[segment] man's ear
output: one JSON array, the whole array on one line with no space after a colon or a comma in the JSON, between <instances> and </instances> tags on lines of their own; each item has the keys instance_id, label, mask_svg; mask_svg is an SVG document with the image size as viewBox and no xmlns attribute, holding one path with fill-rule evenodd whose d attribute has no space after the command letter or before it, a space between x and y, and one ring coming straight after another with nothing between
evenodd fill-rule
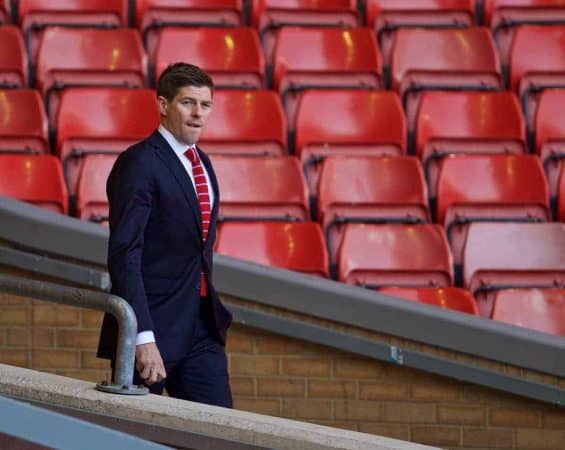
<instances>
[{"instance_id":1,"label":"man's ear","mask_svg":"<svg viewBox=\"0 0 565 450\"><path fill-rule=\"evenodd\" d=\"M162 96L158 96L157 98L160 114L162 116L167 116L168 102L166 98Z\"/></svg>"}]
</instances>

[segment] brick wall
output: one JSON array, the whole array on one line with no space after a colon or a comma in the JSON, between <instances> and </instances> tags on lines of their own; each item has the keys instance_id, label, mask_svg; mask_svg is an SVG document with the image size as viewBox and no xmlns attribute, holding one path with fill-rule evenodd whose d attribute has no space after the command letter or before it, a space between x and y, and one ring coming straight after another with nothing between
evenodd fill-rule
<instances>
[{"instance_id":1,"label":"brick wall","mask_svg":"<svg viewBox=\"0 0 565 450\"><path fill-rule=\"evenodd\" d=\"M229 335L228 351L232 386L236 408L365 432L454 449L537 449L565 450L565 411L548 405L411 369L356 356L330 348L235 325ZM0 362L93 381L109 378L108 362L94 358L101 313L34 301L0 293ZM537 380L543 376L526 375ZM460 355L462 359L470 360L469 356Z\"/></svg>"},{"instance_id":2,"label":"brick wall","mask_svg":"<svg viewBox=\"0 0 565 450\"><path fill-rule=\"evenodd\" d=\"M565 410L492 390L448 379L416 370L360 357L328 348L236 325L231 332L228 345L232 383L236 408L386 436L454 449L565 449Z\"/></svg>"},{"instance_id":3,"label":"brick wall","mask_svg":"<svg viewBox=\"0 0 565 450\"><path fill-rule=\"evenodd\" d=\"M97 359L95 355L102 315L97 311L75 308L27 299L6 294L0 293L0 362L39 370L80 379L101 381L109 378L109 362Z\"/></svg>"}]
</instances>

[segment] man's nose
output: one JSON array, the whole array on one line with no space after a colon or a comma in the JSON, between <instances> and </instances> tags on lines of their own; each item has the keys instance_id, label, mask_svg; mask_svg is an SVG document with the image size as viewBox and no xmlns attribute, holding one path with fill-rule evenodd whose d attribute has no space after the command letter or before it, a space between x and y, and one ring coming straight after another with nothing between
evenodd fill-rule
<instances>
[{"instance_id":1,"label":"man's nose","mask_svg":"<svg viewBox=\"0 0 565 450\"><path fill-rule=\"evenodd\" d=\"M202 110L201 105L197 104L195 104L192 109L192 115L195 117L200 117L201 115Z\"/></svg>"}]
</instances>

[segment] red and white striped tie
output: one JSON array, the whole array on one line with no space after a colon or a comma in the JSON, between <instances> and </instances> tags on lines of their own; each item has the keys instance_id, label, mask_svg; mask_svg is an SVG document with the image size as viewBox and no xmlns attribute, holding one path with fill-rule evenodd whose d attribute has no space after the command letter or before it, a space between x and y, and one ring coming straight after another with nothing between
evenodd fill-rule
<instances>
[{"instance_id":1,"label":"red and white striped tie","mask_svg":"<svg viewBox=\"0 0 565 450\"><path fill-rule=\"evenodd\" d=\"M201 212L202 234L203 243L207 242L206 241L209 229L211 217L211 205L207 181L201 161L195 146L190 146L185 153L185 154L191 163L196 190ZM201 272L201 284L200 293L201 297L205 297L207 294L207 287L204 272Z\"/></svg>"}]
</instances>

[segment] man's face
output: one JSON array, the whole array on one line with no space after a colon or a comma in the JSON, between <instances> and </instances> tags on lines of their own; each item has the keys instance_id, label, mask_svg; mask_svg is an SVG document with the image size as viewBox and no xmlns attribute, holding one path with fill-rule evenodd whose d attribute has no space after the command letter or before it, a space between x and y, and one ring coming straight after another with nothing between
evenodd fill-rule
<instances>
[{"instance_id":1,"label":"man's face","mask_svg":"<svg viewBox=\"0 0 565 450\"><path fill-rule=\"evenodd\" d=\"M210 88L206 87L185 86L180 88L176 96L170 101L163 97L158 97L162 125L166 128L180 141L188 145L192 145L196 144L207 122L212 109L212 94Z\"/></svg>"}]
</instances>

